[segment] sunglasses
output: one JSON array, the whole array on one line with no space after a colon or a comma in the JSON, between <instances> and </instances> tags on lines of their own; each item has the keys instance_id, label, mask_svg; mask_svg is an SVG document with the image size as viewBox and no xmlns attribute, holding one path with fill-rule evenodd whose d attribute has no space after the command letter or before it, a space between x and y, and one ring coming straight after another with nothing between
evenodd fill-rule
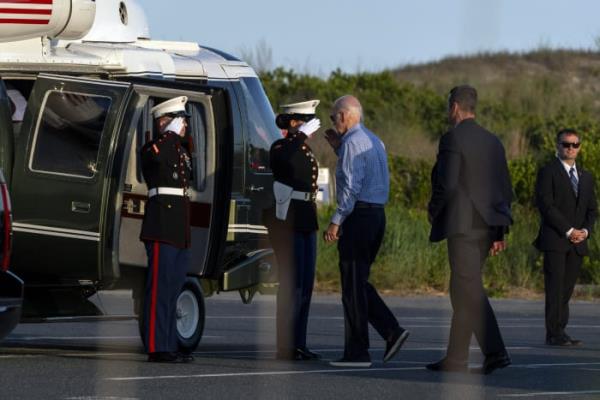
<instances>
[{"instance_id":1,"label":"sunglasses","mask_svg":"<svg viewBox=\"0 0 600 400\"><path fill-rule=\"evenodd\" d=\"M332 114L329 116L330 120L334 123L336 122L337 116L340 112L339 112Z\"/></svg>"},{"instance_id":2,"label":"sunglasses","mask_svg":"<svg viewBox=\"0 0 600 400\"><path fill-rule=\"evenodd\" d=\"M569 147L576 149L580 147L581 143L579 142L561 142L561 146L566 149L571 148Z\"/></svg>"}]
</instances>

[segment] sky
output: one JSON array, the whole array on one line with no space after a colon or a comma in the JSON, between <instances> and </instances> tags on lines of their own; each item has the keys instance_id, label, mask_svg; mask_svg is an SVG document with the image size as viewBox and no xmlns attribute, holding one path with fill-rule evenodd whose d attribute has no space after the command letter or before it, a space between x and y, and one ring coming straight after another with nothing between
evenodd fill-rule
<instances>
[{"instance_id":1,"label":"sky","mask_svg":"<svg viewBox=\"0 0 600 400\"><path fill-rule=\"evenodd\" d=\"M208 1L204 0L139 0L146 11L153 39L192 41L239 56L254 53L261 44L272 53L272 67L283 66L301 72L325 75L338 68L346 72L373 71L438 60L447 56L471 54L486 51L503 51L520 52L538 48L600 49L595 42L600 36L600 1L596 0L366 0L304 0L300 2L269 0Z\"/></svg>"}]
</instances>

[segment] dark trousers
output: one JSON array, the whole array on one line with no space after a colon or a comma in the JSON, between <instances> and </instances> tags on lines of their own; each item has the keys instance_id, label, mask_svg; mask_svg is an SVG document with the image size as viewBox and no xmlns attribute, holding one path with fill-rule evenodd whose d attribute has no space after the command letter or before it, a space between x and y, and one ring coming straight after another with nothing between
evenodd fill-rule
<instances>
[{"instance_id":1,"label":"dark trousers","mask_svg":"<svg viewBox=\"0 0 600 400\"><path fill-rule=\"evenodd\" d=\"M461 235L448 238L448 254L451 268L450 289L450 297L453 309L453 313L447 353L447 357L455 361L464 362L468 360L471 336L474 334L484 355L488 356L505 350L505 346L500 332L496 318L483 286L482 277L482 269L491 246L492 240L488 231L482 230L473 232L466 235Z\"/></svg>"},{"instance_id":2,"label":"dark trousers","mask_svg":"<svg viewBox=\"0 0 600 400\"><path fill-rule=\"evenodd\" d=\"M399 325L393 314L380 297L375 289L368 281L370 270L382 242L385 230L385 214L383 208L356 208L346 219L341 226L341 236L338 243L342 292L342 299L345 323L345 343L344 358L352 360L363 360L370 359L369 346L368 324L370 323L386 341L399 329Z\"/></svg>"},{"instance_id":3,"label":"dark trousers","mask_svg":"<svg viewBox=\"0 0 600 400\"><path fill-rule=\"evenodd\" d=\"M279 237L272 241L278 262L279 280L279 287L277 297L277 348L280 353L290 353L296 348L306 348L307 329L311 298L314 285L316 260L316 231L306 232L289 231L289 233L279 232Z\"/></svg>"},{"instance_id":4,"label":"dark trousers","mask_svg":"<svg viewBox=\"0 0 600 400\"><path fill-rule=\"evenodd\" d=\"M144 316L145 335L144 340L145 349L148 353L159 352L178 352L178 344L176 326L176 302L184 284L190 261L190 249L181 249L162 242L145 242L149 265L145 293Z\"/></svg>"},{"instance_id":5,"label":"dark trousers","mask_svg":"<svg viewBox=\"0 0 600 400\"><path fill-rule=\"evenodd\" d=\"M572 249L567 252L544 252L544 259L545 304L546 330L547 339L551 337L560 337L565 334L565 328L568 322L569 316L569 302L575 286L576 281L580 273L583 257L579 255Z\"/></svg>"}]
</instances>

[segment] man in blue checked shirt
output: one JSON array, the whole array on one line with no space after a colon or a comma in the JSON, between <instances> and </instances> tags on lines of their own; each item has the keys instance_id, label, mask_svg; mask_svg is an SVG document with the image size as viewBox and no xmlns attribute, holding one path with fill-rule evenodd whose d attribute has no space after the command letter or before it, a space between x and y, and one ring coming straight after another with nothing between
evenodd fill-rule
<instances>
[{"instance_id":1,"label":"man in blue checked shirt","mask_svg":"<svg viewBox=\"0 0 600 400\"><path fill-rule=\"evenodd\" d=\"M371 323L387 344L383 359L386 363L396 354L409 335L408 331L400 327L397 320L378 294L374 287L368 282L369 273L382 241L385 230L385 217L384 206L388 199L389 189L389 174L385 149L383 142L362 124L362 107L357 98L348 95L338 99L334 104L332 113L330 117L335 129L326 130L326 138L338 156L336 175L337 209L323 238L328 243L338 240L338 245L345 324L345 345L343 357L339 360L329 363L333 366L344 367L369 367L371 363L369 351L368 323Z\"/></svg>"}]
</instances>

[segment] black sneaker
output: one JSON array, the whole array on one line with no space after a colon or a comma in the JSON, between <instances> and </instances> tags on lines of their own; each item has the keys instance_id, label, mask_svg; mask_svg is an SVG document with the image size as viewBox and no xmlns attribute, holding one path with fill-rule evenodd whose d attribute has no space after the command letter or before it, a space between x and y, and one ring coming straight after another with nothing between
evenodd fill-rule
<instances>
[{"instance_id":1,"label":"black sneaker","mask_svg":"<svg viewBox=\"0 0 600 400\"><path fill-rule=\"evenodd\" d=\"M330 366L338 367L351 368L367 368L371 367L372 363L369 359L358 360L343 358L335 361L328 362Z\"/></svg>"},{"instance_id":2,"label":"black sneaker","mask_svg":"<svg viewBox=\"0 0 600 400\"><path fill-rule=\"evenodd\" d=\"M409 336L410 332L402 328L400 328L392 337L391 339L387 341L386 348L383 359L383 363L387 362L395 356L403 344Z\"/></svg>"},{"instance_id":3,"label":"black sneaker","mask_svg":"<svg viewBox=\"0 0 600 400\"><path fill-rule=\"evenodd\" d=\"M500 352L486 357L483 364L480 368L475 368L470 371L473 373L475 373L487 375L491 374L493 371L507 367L512 364L510 357L506 351L502 351Z\"/></svg>"}]
</instances>

